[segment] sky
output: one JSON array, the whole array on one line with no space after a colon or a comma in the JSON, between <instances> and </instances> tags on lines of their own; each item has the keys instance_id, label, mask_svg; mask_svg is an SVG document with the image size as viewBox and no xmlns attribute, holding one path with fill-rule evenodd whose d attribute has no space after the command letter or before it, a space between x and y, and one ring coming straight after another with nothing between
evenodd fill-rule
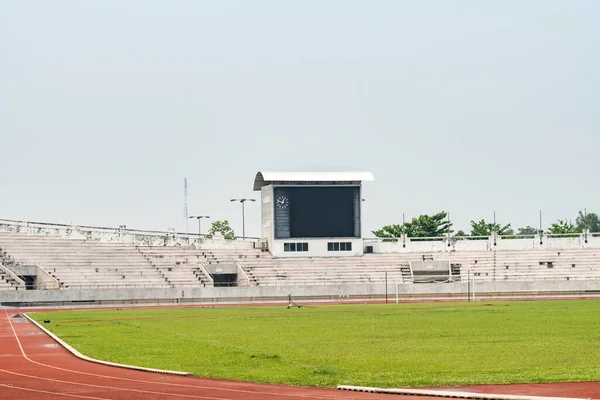
<instances>
[{"instance_id":1,"label":"sky","mask_svg":"<svg viewBox=\"0 0 600 400\"><path fill-rule=\"evenodd\" d=\"M363 226L365 237L374 229L425 213L449 212L455 228L469 231L471 220L490 219L516 227L538 226L541 209L545 228L558 218L574 218L582 208L600 213L600 186L597 179L600 131L600 1L505 0L491 1L212 0L0 1L0 218L128 228L185 230L183 180L188 177L188 212L229 220L236 233L241 234L241 207L229 199L260 196L251 189L257 171L370 171L376 179L363 185ZM246 204L246 235L260 236L260 204ZM189 231L196 232L196 221L189 221Z\"/></svg>"}]
</instances>

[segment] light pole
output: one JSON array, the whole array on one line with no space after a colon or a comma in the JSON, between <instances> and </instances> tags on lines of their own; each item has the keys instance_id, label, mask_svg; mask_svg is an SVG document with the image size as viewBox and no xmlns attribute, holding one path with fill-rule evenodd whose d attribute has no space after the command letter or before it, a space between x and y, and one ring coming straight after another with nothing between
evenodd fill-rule
<instances>
[{"instance_id":1,"label":"light pole","mask_svg":"<svg viewBox=\"0 0 600 400\"><path fill-rule=\"evenodd\" d=\"M189 219L197 219L198 221L198 233L200 239L201 237L201 219L204 218L210 218L210 216L189 216Z\"/></svg>"},{"instance_id":2,"label":"light pole","mask_svg":"<svg viewBox=\"0 0 600 400\"><path fill-rule=\"evenodd\" d=\"M255 202L256 200L255 199L247 198L241 198L239 199L232 199L229 201L234 202L240 202L242 206L242 230L243 228L242 237L244 241L245 239L245 202L248 201Z\"/></svg>"}]
</instances>

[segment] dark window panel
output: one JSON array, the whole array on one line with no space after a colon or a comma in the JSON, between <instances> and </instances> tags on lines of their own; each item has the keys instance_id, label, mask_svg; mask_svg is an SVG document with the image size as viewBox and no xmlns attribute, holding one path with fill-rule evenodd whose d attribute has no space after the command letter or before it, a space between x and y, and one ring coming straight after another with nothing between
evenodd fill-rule
<instances>
[{"instance_id":1,"label":"dark window panel","mask_svg":"<svg viewBox=\"0 0 600 400\"><path fill-rule=\"evenodd\" d=\"M356 237L355 226L355 221L359 216L354 214L359 212L355 206L355 198L359 192L359 187L295 187L291 188L275 188L275 197L284 193L289 196L290 202L289 209L283 210L275 209L275 234L277 238L284 237L300 238L309 237ZM289 236L284 235L289 231Z\"/></svg>"}]
</instances>

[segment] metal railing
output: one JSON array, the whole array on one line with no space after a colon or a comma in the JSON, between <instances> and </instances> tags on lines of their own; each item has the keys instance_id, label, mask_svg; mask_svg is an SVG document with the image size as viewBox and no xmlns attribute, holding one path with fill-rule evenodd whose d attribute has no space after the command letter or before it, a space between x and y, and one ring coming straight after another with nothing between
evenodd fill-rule
<instances>
[{"instance_id":1,"label":"metal railing","mask_svg":"<svg viewBox=\"0 0 600 400\"><path fill-rule=\"evenodd\" d=\"M134 283L128 284L101 283L93 284L74 284L62 283L59 290L68 290L91 289L159 289L182 288L190 288L205 287L204 285L198 282L199 283L195 283L176 285L166 283L158 284L138 284Z\"/></svg>"}]
</instances>

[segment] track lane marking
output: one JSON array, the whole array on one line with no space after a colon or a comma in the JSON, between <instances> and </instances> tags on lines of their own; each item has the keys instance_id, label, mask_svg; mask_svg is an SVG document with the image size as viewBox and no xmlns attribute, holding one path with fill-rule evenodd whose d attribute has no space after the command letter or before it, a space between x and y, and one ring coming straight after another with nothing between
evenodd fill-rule
<instances>
[{"instance_id":1,"label":"track lane marking","mask_svg":"<svg viewBox=\"0 0 600 400\"><path fill-rule=\"evenodd\" d=\"M103 378L133 382L170 386L184 388L202 389L209 390L224 391L238 393L296 398L320 399L327 400L335 400L342 399L342 397L336 396L303 395L261 391L255 391L239 389L223 388L211 386L200 386L174 383L164 382L158 382L129 378L97 374L67 369L51 365L38 362L29 358L25 352L12 322L9 317L7 309L5 309L6 316L23 357L30 362L45 367L78 374ZM200 398L216 400L234 400L236 399L224 398L198 397ZM123 388L107 387L111 389L124 390L130 390L132 389ZM147 392L151 393L169 395L177 395L169 393ZM343 399L348 400L357 399L356 397L343 397ZM40 379L50 379L46 378L31 376ZM79 383L64 381L67 383L79 384ZM4 370L0 371L10 373L10 371ZM20 308L18 311L21 312Z\"/></svg>"},{"instance_id":2,"label":"track lane marking","mask_svg":"<svg viewBox=\"0 0 600 400\"><path fill-rule=\"evenodd\" d=\"M212 400L235 400L230 398L220 397L212 397L191 395L179 394L164 392L158 392L135 389L110 386L107 386L66 381L50 378L46 378L38 376L23 374L2 369L0 371L9 374L41 380L76 385L121 391L127 391L159 395L176 396ZM47 366L43 364L30 359L26 354L12 322L8 316L7 310L5 309L6 316L13 331L14 336L23 356L26 360L38 365ZM64 370L67 372L78 372L71 370ZM138 382L142 384L146 382Z\"/></svg>"},{"instance_id":3,"label":"track lane marking","mask_svg":"<svg viewBox=\"0 0 600 400\"><path fill-rule=\"evenodd\" d=\"M69 394L58 392L54 392L41 390L22 387L17 386L9 384L0 384L0 387L4 387L12 389L21 390L40 393L56 395L57 396L73 397L86 399L101 400L112 400L106 398L86 396L81 395Z\"/></svg>"},{"instance_id":4,"label":"track lane marking","mask_svg":"<svg viewBox=\"0 0 600 400\"><path fill-rule=\"evenodd\" d=\"M230 398L218 397L212 397L192 395L163 392L157 392L138 389L127 388L123 388L111 386L98 385L86 383L82 383L51 378L47 378L33 375L24 374L6 370L0 369L0 372L2 372L13 375L29 378L52 382L89 387L112 390L119 391L126 391L150 394L164 396L174 396L213 400L235 400Z\"/></svg>"}]
</instances>

